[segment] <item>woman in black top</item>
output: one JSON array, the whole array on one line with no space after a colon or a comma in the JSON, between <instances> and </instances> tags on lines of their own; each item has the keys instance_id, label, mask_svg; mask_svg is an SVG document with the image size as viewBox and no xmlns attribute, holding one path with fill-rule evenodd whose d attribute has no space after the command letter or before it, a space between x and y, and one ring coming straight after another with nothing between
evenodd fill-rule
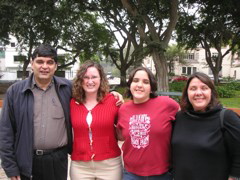
<instances>
[{"instance_id":1,"label":"woman in black top","mask_svg":"<svg viewBox=\"0 0 240 180\"><path fill-rule=\"evenodd\" d=\"M173 158L173 171L175 180L240 180L240 120L237 114L230 110L225 111L223 119L223 126L221 126L220 115L222 108L217 98L217 93L211 79L203 73L197 72L189 77L187 84L183 92L182 98L180 103L181 107L181 111L177 113L175 125L172 138Z\"/></svg>"}]
</instances>

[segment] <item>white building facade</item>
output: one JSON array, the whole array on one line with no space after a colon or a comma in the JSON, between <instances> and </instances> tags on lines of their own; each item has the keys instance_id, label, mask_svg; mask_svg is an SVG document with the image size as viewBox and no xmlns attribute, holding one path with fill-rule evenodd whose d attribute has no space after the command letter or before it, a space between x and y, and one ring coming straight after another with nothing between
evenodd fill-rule
<instances>
[{"instance_id":1,"label":"white building facade","mask_svg":"<svg viewBox=\"0 0 240 180\"><path fill-rule=\"evenodd\" d=\"M182 64L177 61L174 64L174 66L173 73L178 76L185 75L187 76L192 74L195 72L202 72L208 75L213 79L213 75L211 70L207 63L205 56L205 50L202 48L197 48L195 49L187 52L186 56L183 60L187 63L186 64ZM232 53L228 53L223 59L222 65L222 69L219 74L221 78L227 77L225 78L230 77L236 80L240 80L240 62L239 57L235 55L233 57ZM155 69L153 61L151 57L146 57L143 62L143 65L148 68L154 73L156 72ZM218 54L217 50L213 48L211 50L212 56L217 56ZM224 54L228 49L228 47L223 47L222 50L222 54Z\"/></svg>"}]
</instances>

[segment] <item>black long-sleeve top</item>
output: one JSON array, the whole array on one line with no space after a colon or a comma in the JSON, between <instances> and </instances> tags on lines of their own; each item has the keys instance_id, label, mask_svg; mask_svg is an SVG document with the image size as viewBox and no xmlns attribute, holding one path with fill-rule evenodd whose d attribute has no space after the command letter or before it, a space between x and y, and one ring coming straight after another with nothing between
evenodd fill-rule
<instances>
[{"instance_id":1,"label":"black long-sleeve top","mask_svg":"<svg viewBox=\"0 0 240 180\"><path fill-rule=\"evenodd\" d=\"M230 110L226 110L224 116L224 123L222 129L220 122L220 114L221 108L220 106L205 112L197 112L193 111L185 112L180 111L177 115L173 133L172 141L173 165L174 180L227 180L229 176L240 177L240 120L237 114Z\"/></svg>"}]
</instances>

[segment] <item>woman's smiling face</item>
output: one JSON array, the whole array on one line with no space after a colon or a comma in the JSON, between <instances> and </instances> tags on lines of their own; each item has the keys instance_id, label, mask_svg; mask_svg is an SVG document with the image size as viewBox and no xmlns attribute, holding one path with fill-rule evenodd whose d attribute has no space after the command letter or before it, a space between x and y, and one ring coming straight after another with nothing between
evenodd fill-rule
<instances>
[{"instance_id":1,"label":"woman's smiling face","mask_svg":"<svg viewBox=\"0 0 240 180\"><path fill-rule=\"evenodd\" d=\"M207 107L211 100L211 89L205 84L197 78L193 78L189 84L188 91L188 98L193 107L194 111L205 111Z\"/></svg>"}]
</instances>

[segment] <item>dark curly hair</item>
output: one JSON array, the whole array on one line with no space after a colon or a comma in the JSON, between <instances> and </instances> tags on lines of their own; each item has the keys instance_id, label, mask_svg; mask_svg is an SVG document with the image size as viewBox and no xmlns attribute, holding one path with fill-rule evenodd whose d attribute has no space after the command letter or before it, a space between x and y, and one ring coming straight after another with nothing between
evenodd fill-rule
<instances>
[{"instance_id":1,"label":"dark curly hair","mask_svg":"<svg viewBox=\"0 0 240 180\"><path fill-rule=\"evenodd\" d=\"M148 76L150 83L151 90L150 97L150 98L154 98L157 97L156 90L157 92L157 82L153 74L148 68L142 67L138 67L136 68L130 73L128 82L127 83L127 89L125 95L129 98L133 99L133 96L130 90L130 87L134 77L137 71L141 71L141 70L146 72Z\"/></svg>"},{"instance_id":2,"label":"dark curly hair","mask_svg":"<svg viewBox=\"0 0 240 180\"><path fill-rule=\"evenodd\" d=\"M180 103L181 109L182 111L186 111L193 110L193 107L188 98L188 89L189 85L192 80L192 79L197 78L205 84L211 89L211 99L207 107L206 106L206 110L212 109L214 107L218 105L220 105L220 103L218 99L218 95L214 85L212 81L209 76L205 74L200 72L195 72L197 73L192 74L188 79L185 87L183 91L182 97Z\"/></svg>"},{"instance_id":3,"label":"dark curly hair","mask_svg":"<svg viewBox=\"0 0 240 180\"><path fill-rule=\"evenodd\" d=\"M98 90L97 99L98 102L102 100L106 95L109 91L109 86L108 81L104 72L103 68L99 63L89 60L88 60L81 65L74 80L73 84L72 95L75 100L80 103L84 103L86 97L85 92L82 86L83 80L84 80L83 78L88 68L93 67L94 67L98 70L100 77L100 86Z\"/></svg>"}]
</instances>

